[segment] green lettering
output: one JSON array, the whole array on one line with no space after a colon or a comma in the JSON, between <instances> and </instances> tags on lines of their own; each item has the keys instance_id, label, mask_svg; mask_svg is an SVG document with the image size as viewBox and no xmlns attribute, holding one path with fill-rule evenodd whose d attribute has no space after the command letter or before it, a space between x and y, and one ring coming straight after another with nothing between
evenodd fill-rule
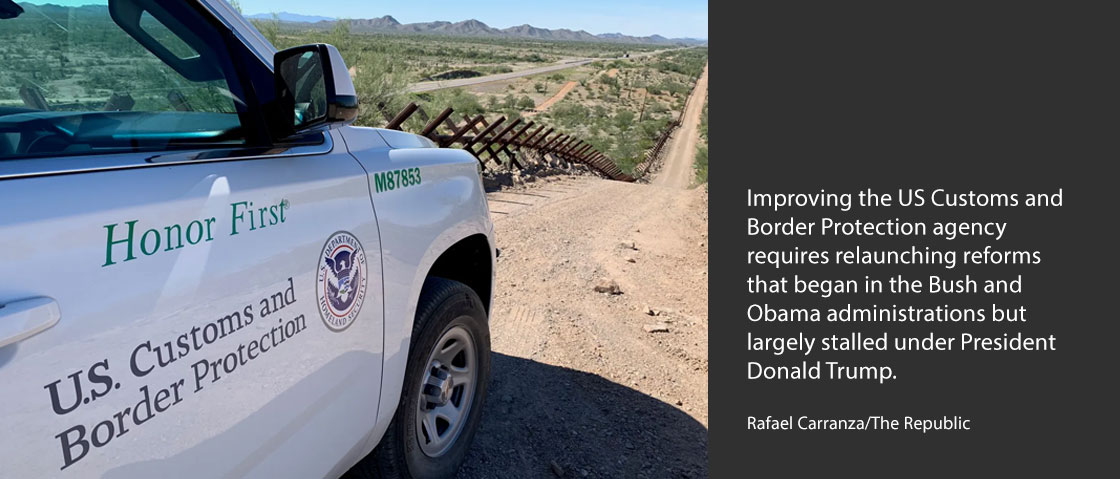
<instances>
[{"instance_id":1,"label":"green lettering","mask_svg":"<svg viewBox=\"0 0 1120 479\"><path fill-rule=\"evenodd\" d=\"M196 244L201 241L203 233L203 223L197 220L193 220L188 224L186 238L187 242L192 245ZM198 234L195 234L196 230Z\"/></svg>"},{"instance_id":2,"label":"green lettering","mask_svg":"<svg viewBox=\"0 0 1120 479\"><path fill-rule=\"evenodd\" d=\"M113 231L118 224L105 225L107 232L106 262L102 266L107 266L116 264L112 259L112 247L116 244L127 243L127 257L122 261L127 261L135 259L133 252L133 239L134 227L138 220L133 220L125 223L128 227L127 237L125 239L113 241Z\"/></svg>"},{"instance_id":3,"label":"green lettering","mask_svg":"<svg viewBox=\"0 0 1120 479\"><path fill-rule=\"evenodd\" d=\"M232 208L232 219L231 236L238 234L237 227L237 223L244 220L244 212L238 213L238 206L245 208L247 208L248 203L244 201L231 204Z\"/></svg>"},{"instance_id":4,"label":"green lettering","mask_svg":"<svg viewBox=\"0 0 1120 479\"><path fill-rule=\"evenodd\" d=\"M176 249L184 247L183 242L182 229L181 225L175 224L164 228L165 230L168 241L165 251L171 251L172 249ZM172 236L172 230L175 229L175 236ZM177 238L177 242L172 240Z\"/></svg>"},{"instance_id":5,"label":"green lettering","mask_svg":"<svg viewBox=\"0 0 1120 479\"><path fill-rule=\"evenodd\" d=\"M375 188L375 192L379 193L385 190L385 181L382 173L374 173Z\"/></svg>"},{"instance_id":6,"label":"green lettering","mask_svg":"<svg viewBox=\"0 0 1120 479\"><path fill-rule=\"evenodd\" d=\"M149 229L142 235L141 240L140 246L141 252L145 255L151 255L158 251L161 243L161 238L158 230L154 229ZM155 233L155 243L154 247L149 250L146 246L148 243L147 239L148 239L150 233Z\"/></svg>"},{"instance_id":7,"label":"green lettering","mask_svg":"<svg viewBox=\"0 0 1120 479\"><path fill-rule=\"evenodd\" d=\"M419 185L422 183L421 173L419 168L408 168L374 173L373 177L375 194L402 188Z\"/></svg>"}]
</instances>

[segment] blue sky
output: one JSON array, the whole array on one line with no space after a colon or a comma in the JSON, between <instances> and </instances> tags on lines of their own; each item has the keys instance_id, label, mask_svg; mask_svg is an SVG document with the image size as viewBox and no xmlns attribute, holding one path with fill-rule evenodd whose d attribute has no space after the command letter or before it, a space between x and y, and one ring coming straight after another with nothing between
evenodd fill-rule
<instances>
[{"instance_id":1,"label":"blue sky","mask_svg":"<svg viewBox=\"0 0 1120 479\"><path fill-rule=\"evenodd\" d=\"M424 22L437 20L458 21L474 18L494 27L501 28L528 23L536 27L581 29L595 34L620 32L626 34L640 36L659 34L669 37L707 38L707 23L708 9L706 0L655 0L643 1L621 0L566 0L562 1L508 0L393 0L239 0L244 14L267 13L285 11L298 14L345 18L370 18L391 15L402 23Z\"/></svg>"}]
</instances>

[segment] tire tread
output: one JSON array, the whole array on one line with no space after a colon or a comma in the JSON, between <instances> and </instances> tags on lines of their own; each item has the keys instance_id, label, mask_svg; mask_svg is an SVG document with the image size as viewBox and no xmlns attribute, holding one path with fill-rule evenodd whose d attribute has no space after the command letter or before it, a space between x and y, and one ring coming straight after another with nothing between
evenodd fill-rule
<instances>
[{"instance_id":1,"label":"tire tread","mask_svg":"<svg viewBox=\"0 0 1120 479\"><path fill-rule=\"evenodd\" d=\"M443 304L461 295L476 305L482 312L486 310L473 290L463 283L439 277L428 277L425 281L417 305L417 309L411 333L409 356L413 354L413 347L434 314ZM403 451L400 447L401 442L396 416L393 422L371 454L361 461L351 472L357 473L357 477L363 479L410 479ZM401 413L406 394L403 390L397 408L397 414ZM482 407L482 403L475 406Z\"/></svg>"}]
</instances>

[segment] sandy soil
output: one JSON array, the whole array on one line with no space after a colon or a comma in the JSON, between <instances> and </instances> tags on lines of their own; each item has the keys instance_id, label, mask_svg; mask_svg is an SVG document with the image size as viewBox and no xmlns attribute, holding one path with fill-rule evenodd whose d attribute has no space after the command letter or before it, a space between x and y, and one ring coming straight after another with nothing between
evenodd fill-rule
<instances>
[{"instance_id":1,"label":"sandy soil","mask_svg":"<svg viewBox=\"0 0 1120 479\"><path fill-rule=\"evenodd\" d=\"M706 477L708 412L707 309L707 189L688 189L699 113L707 83L706 71L699 82L683 126L675 137L660 177L647 186L574 176L549 177L521 188L489 193L500 254L492 318L493 376L481 426L460 478L584 477ZM615 282L621 294L595 292L594 288Z\"/></svg>"}]
</instances>

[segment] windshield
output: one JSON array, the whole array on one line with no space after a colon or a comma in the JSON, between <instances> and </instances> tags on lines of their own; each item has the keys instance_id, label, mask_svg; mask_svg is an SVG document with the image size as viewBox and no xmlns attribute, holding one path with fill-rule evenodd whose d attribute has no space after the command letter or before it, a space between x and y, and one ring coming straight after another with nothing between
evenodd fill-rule
<instances>
[{"instance_id":1,"label":"windshield","mask_svg":"<svg viewBox=\"0 0 1120 479\"><path fill-rule=\"evenodd\" d=\"M52 0L48 2L17 2L0 0L0 117L0 159L102 153L244 143L239 115L246 104L234 90L228 52L198 13L180 5L168 6L152 0Z\"/></svg>"}]
</instances>

